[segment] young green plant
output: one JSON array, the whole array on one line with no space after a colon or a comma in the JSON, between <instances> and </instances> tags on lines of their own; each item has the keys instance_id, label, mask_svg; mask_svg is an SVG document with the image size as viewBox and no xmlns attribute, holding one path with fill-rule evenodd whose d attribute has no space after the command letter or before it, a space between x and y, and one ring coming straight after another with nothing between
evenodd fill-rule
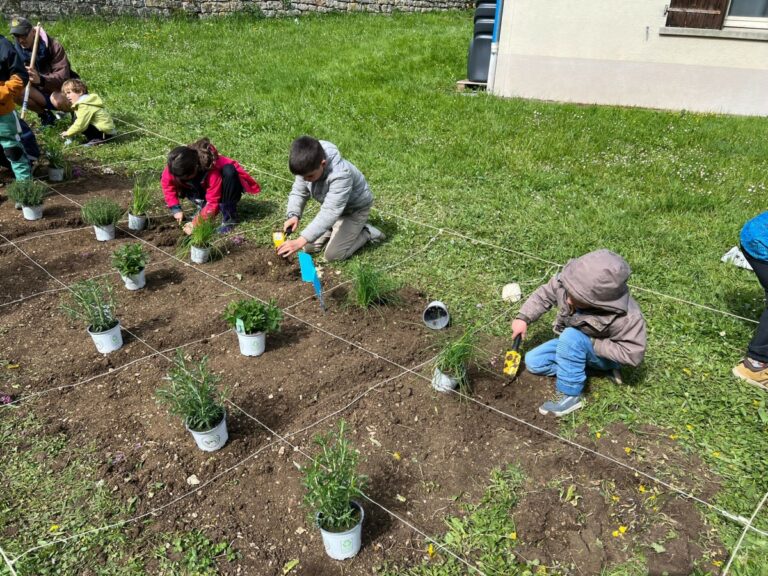
<instances>
[{"instance_id":1,"label":"young green plant","mask_svg":"<svg viewBox=\"0 0 768 576\"><path fill-rule=\"evenodd\" d=\"M149 255L141 243L131 243L122 246L113 252L112 257L112 266L116 269L124 276L130 277L137 275L140 271L144 269L149 261Z\"/></svg>"},{"instance_id":2,"label":"young green plant","mask_svg":"<svg viewBox=\"0 0 768 576\"><path fill-rule=\"evenodd\" d=\"M141 173L135 176L132 192L132 200L128 211L135 216L142 216L146 214L152 203L154 188L155 190L156 179L153 174L147 173Z\"/></svg>"},{"instance_id":3,"label":"young green plant","mask_svg":"<svg viewBox=\"0 0 768 576\"><path fill-rule=\"evenodd\" d=\"M81 210L82 219L85 223L100 227L116 224L124 214L124 210L114 201L108 198L95 198L85 203Z\"/></svg>"},{"instance_id":4,"label":"young green plant","mask_svg":"<svg viewBox=\"0 0 768 576\"><path fill-rule=\"evenodd\" d=\"M443 373L459 380L459 387L462 392L466 392L468 387L468 383L466 375L467 366L476 356L476 338L474 330L467 329L457 338L447 340L436 356L434 362L435 367Z\"/></svg>"},{"instance_id":5,"label":"young green plant","mask_svg":"<svg viewBox=\"0 0 768 576\"><path fill-rule=\"evenodd\" d=\"M282 310L276 304L274 298L267 303L254 299L243 299L228 304L223 314L223 318L231 327L244 334L255 334L260 332L269 333L279 332L283 316Z\"/></svg>"},{"instance_id":6,"label":"young green plant","mask_svg":"<svg viewBox=\"0 0 768 576\"><path fill-rule=\"evenodd\" d=\"M358 510L350 504L365 488L368 478L357 473L359 454L352 446L345 436L346 422L341 420L338 426L338 432L332 431L314 437L314 443L319 449L315 458L302 469L303 477L303 484L306 489L304 504L310 511L310 522L316 522L324 530L334 532L343 532L355 526L360 519Z\"/></svg>"},{"instance_id":7,"label":"young green plant","mask_svg":"<svg viewBox=\"0 0 768 576\"><path fill-rule=\"evenodd\" d=\"M394 280L381 271L368 264L361 262L357 262L352 265L351 271L352 275L352 288L349 294L349 299L352 304L361 308L368 308L374 305L383 305L392 303L396 301L395 291L399 288Z\"/></svg>"},{"instance_id":8,"label":"young green plant","mask_svg":"<svg viewBox=\"0 0 768 576\"><path fill-rule=\"evenodd\" d=\"M226 393L217 389L219 378L209 370L207 356L196 362L194 360L185 358L183 352L179 349L173 364L169 370L165 379L169 382L168 386L156 390L156 398L162 403L167 405L170 413L183 419L189 429L198 432L210 430L224 418L224 404Z\"/></svg>"},{"instance_id":9,"label":"young green plant","mask_svg":"<svg viewBox=\"0 0 768 576\"><path fill-rule=\"evenodd\" d=\"M101 283L95 280L84 280L71 286L67 299L61 303L62 310L72 319L82 321L93 332L97 333L106 331L117 325L118 321L115 317L115 303L112 286L106 282Z\"/></svg>"},{"instance_id":10,"label":"young green plant","mask_svg":"<svg viewBox=\"0 0 768 576\"><path fill-rule=\"evenodd\" d=\"M28 180L16 180L7 187L7 194L10 199L23 205L29 207L39 206L43 204L43 200L47 190L45 185L35 180L30 179Z\"/></svg>"},{"instance_id":11,"label":"young green plant","mask_svg":"<svg viewBox=\"0 0 768 576\"><path fill-rule=\"evenodd\" d=\"M177 253L179 257L184 257L188 256L192 246L203 249L210 248L212 256L221 256L221 249L216 245L214 240L217 234L217 229L219 225L218 219L214 217L202 217L198 216L195 221L191 234L182 236L179 241Z\"/></svg>"}]
</instances>

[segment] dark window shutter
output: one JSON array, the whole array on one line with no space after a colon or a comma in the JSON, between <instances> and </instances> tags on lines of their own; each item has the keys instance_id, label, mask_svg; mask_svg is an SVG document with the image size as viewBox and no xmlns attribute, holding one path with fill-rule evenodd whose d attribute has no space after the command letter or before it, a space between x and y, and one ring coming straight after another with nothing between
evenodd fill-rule
<instances>
[{"instance_id":1,"label":"dark window shutter","mask_svg":"<svg viewBox=\"0 0 768 576\"><path fill-rule=\"evenodd\" d=\"M666 27L677 27L707 29L721 29L725 18L729 0L672 0L668 7Z\"/></svg>"}]
</instances>

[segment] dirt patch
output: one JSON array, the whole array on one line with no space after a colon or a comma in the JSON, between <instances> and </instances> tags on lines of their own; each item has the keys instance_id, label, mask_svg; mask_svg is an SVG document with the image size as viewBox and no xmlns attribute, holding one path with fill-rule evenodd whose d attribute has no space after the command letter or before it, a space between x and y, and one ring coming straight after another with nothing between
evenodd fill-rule
<instances>
[{"instance_id":1,"label":"dirt patch","mask_svg":"<svg viewBox=\"0 0 768 576\"><path fill-rule=\"evenodd\" d=\"M445 516L459 512L459 503L476 501L485 489L491 469L513 462L526 473L525 492L514 511L519 555L570 574L594 574L643 552L649 574L688 574L704 558L702 535L710 530L695 505L617 464L476 404L432 391L427 368L418 368L434 354L435 335L419 322L427 298L415 290L402 290L399 305L366 312L347 306L344 286L330 290L342 280L330 267L323 272L328 311L323 314L309 284L300 282L298 266L244 240L226 242L224 258L198 267L172 258L179 228L160 218L138 236L152 245L146 290L129 293L109 265L110 252L132 237L123 231L114 242L97 243L90 229L83 228L69 201L57 195L46 202L46 217L40 223L25 223L9 202L0 203L0 231L63 283L101 274L116 287L126 346L109 356L98 355L83 327L74 325L59 312L60 286L10 244L0 246L0 261L8 273L0 281L0 348L7 359L19 364L20 394L44 393L23 405L45 421L51 433L66 433L72 445L96 444L103 478L121 499L134 499L137 514L161 509L152 524L127 524L126 533L134 537L144 530L204 530L210 539L231 541L242 557L234 563L221 563L224 574L279 574L287 561L300 559L294 574L340 574L341 566L325 557L320 540L299 504L303 495L298 467L312 451L311 438L344 417L363 456L363 472L371 477L362 554L342 565L344 574L371 574L385 561L401 563L423 559L425 544L409 526L384 511L384 507L431 536L443 533ZM214 454L199 452L184 427L155 402L154 394L168 368L167 350L190 343L184 352L195 357L206 355L230 392L228 445ZM614 425L598 440L582 431L574 440L620 462L662 478L709 500L718 485L698 460L684 453L664 432L649 427L634 431ZM551 393L552 383L525 373L509 384L488 367L471 371L475 399L547 431L558 432L556 420L539 415L536 408ZM220 316L225 304L245 292L263 299L275 298L287 311L283 332L268 338L266 354L257 358L243 358ZM130 184L117 178L102 177L60 188L78 202L93 195L112 196L127 206ZM186 480L194 473L204 486L186 498L176 500L193 489ZM489 347L500 355L504 344L494 341ZM52 469L68 466L64 461L51 463Z\"/></svg>"}]
</instances>

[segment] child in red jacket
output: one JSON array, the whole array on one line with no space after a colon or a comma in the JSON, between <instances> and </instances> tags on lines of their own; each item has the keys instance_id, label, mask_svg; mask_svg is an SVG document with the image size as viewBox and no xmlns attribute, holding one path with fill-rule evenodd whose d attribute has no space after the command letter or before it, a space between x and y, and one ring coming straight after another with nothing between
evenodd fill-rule
<instances>
[{"instance_id":1,"label":"child in red jacket","mask_svg":"<svg viewBox=\"0 0 768 576\"><path fill-rule=\"evenodd\" d=\"M190 234L198 218L215 217L221 210L223 223L219 229L222 233L230 231L237 222L236 207L244 192L253 195L260 193L260 185L235 160L219 155L216 149L207 138L203 138L187 146L176 147L169 153L167 165L162 174L161 183L166 202L175 219L181 223L184 217L180 203L182 198L187 198L196 205L196 215L194 220L184 225L184 233Z\"/></svg>"}]
</instances>

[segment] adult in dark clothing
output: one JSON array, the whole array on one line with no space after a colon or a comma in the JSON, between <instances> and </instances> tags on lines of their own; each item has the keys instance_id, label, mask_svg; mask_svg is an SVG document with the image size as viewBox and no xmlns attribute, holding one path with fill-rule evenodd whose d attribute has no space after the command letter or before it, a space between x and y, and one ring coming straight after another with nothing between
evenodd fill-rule
<instances>
[{"instance_id":1,"label":"adult in dark clothing","mask_svg":"<svg viewBox=\"0 0 768 576\"><path fill-rule=\"evenodd\" d=\"M35 27L24 17L14 17L11 21L11 33L15 39L15 48L25 65L32 85L28 103L28 108L39 114L44 124L53 124L55 120L51 110L70 111L70 104L61 91L61 86L67 79L80 77L71 68L67 55L59 42L40 27L39 36L38 50L34 68L30 67L32 52L35 36ZM22 104L23 94L16 99L17 104Z\"/></svg>"}]
</instances>

